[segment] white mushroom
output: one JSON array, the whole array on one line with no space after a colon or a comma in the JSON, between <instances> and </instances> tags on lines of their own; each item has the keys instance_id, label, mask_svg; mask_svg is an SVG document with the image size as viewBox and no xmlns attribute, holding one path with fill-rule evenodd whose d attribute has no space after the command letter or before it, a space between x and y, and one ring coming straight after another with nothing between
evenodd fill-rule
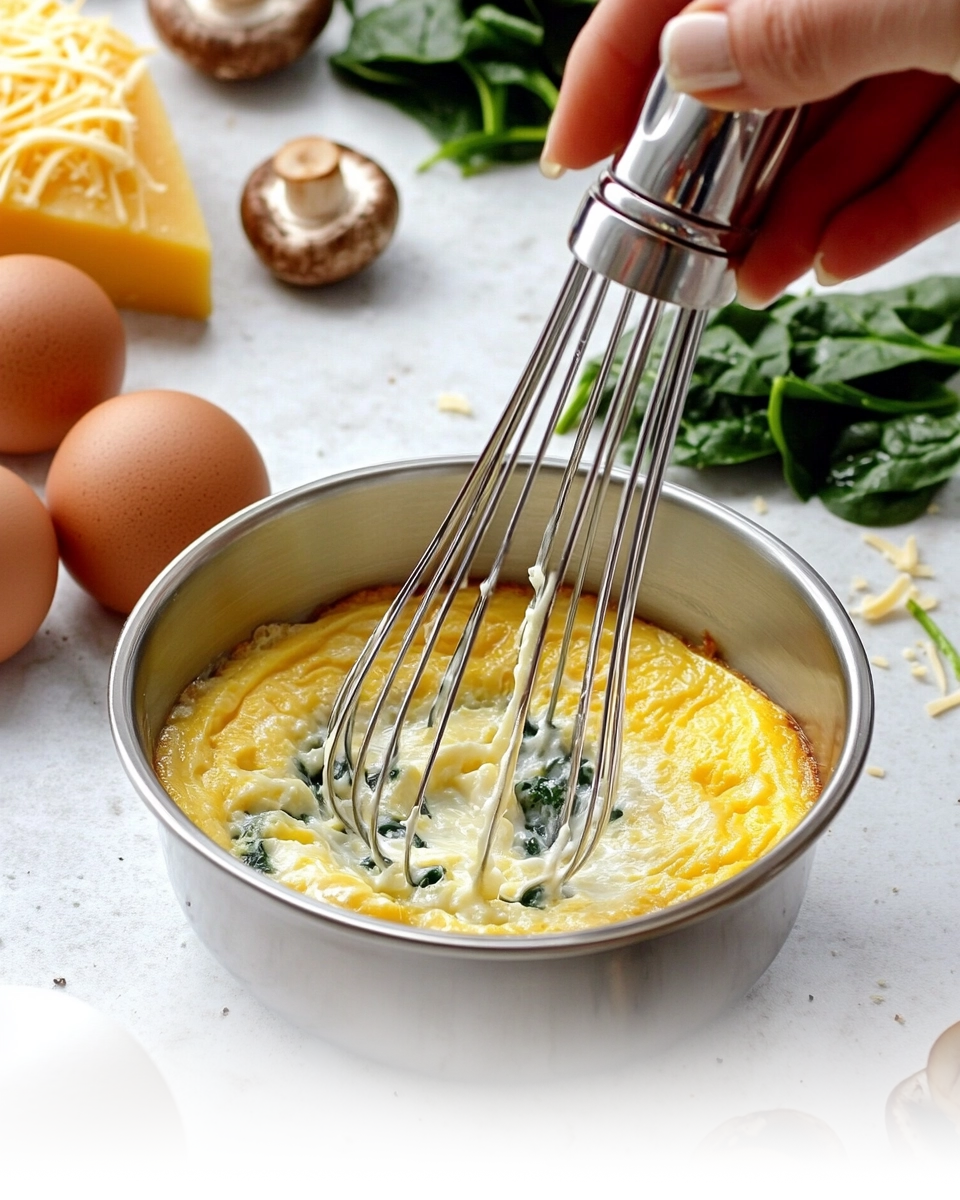
<instances>
[{"instance_id":1,"label":"white mushroom","mask_svg":"<svg viewBox=\"0 0 960 1200\"><path fill-rule=\"evenodd\" d=\"M201 72L222 80L254 79L287 65L303 55L325 26L330 16L333 0L148 0L148 11L159 36L169 48Z\"/></svg>"},{"instance_id":2,"label":"white mushroom","mask_svg":"<svg viewBox=\"0 0 960 1200\"><path fill-rule=\"evenodd\" d=\"M683 1183L808 1183L804 1165L788 1155L764 1146L729 1146L724 1150L713 1150L689 1163L683 1175Z\"/></svg>"},{"instance_id":3,"label":"white mushroom","mask_svg":"<svg viewBox=\"0 0 960 1200\"><path fill-rule=\"evenodd\" d=\"M930 1050L927 1066L927 1079L931 1097L941 1111L952 1120L960 1133L960 1022L951 1026L938 1037Z\"/></svg>"},{"instance_id":4,"label":"white mushroom","mask_svg":"<svg viewBox=\"0 0 960 1200\"><path fill-rule=\"evenodd\" d=\"M398 219L399 201L393 182L377 164L352 149L320 137L303 137L287 143L270 159L259 165L248 178L241 201L241 218L246 235L262 261L281 280L299 286L318 286L338 281L356 273L378 256L390 241Z\"/></svg>"},{"instance_id":5,"label":"white mushroom","mask_svg":"<svg viewBox=\"0 0 960 1200\"><path fill-rule=\"evenodd\" d=\"M888 1137L898 1163L938 1183L960 1183L960 1022L944 1031L932 1046L926 1068L899 1082L887 1099L886 1121Z\"/></svg>"},{"instance_id":6,"label":"white mushroom","mask_svg":"<svg viewBox=\"0 0 960 1200\"><path fill-rule=\"evenodd\" d=\"M781 1182L776 1170L786 1172L783 1182L850 1183L850 1162L843 1144L826 1121L796 1109L768 1109L761 1112L751 1112L741 1117L732 1117L711 1131L700 1141L686 1166L684 1181L691 1183L690 1174L700 1175L703 1170L726 1171L727 1178L698 1178L697 1182L732 1183ZM744 1168L743 1163L768 1164L763 1178L747 1177L753 1172ZM743 1155L747 1151L763 1152L762 1158L713 1157L733 1151ZM797 1168L805 1173L802 1181L797 1176Z\"/></svg>"}]
</instances>

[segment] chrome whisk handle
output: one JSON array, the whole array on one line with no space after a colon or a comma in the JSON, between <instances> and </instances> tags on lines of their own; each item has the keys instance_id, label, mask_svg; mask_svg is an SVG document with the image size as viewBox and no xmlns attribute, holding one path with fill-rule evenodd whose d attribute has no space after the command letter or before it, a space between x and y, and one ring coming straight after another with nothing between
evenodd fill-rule
<instances>
[{"instance_id":1,"label":"chrome whisk handle","mask_svg":"<svg viewBox=\"0 0 960 1200\"><path fill-rule=\"evenodd\" d=\"M633 136L612 165L589 190L574 220L568 244L580 262L607 278L651 297L692 309L720 307L733 299L736 290L733 263L746 249L797 126L799 110L727 113L709 109L689 96L671 91L661 70L652 85Z\"/></svg>"}]
</instances>

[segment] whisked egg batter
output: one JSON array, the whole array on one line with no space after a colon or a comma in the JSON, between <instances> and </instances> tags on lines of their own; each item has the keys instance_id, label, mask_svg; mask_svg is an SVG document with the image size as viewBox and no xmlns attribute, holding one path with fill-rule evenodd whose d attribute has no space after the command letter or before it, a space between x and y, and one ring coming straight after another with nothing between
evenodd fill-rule
<instances>
[{"instance_id":1,"label":"whisked egg batter","mask_svg":"<svg viewBox=\"0 0 960 1200\"><path fill-rule=\"evenodd\" d=\"M186 814L212 839L254 868L320 901L396 922L463 933L524 934L563 932L623 921L692 897L738 873L775 845L796 825L820 793L816 765L802 732L788 714L715 657L638 618L632 632L620 780L608 826L588 862L554 895L540 885L571 770L577 771L577 795L590 790L589 748L599 714L588 724L588 756L576 766L569 759L570 734L595 605L592 597L581 597L555 721L550 729L536 717L546 709L570 601L562 592L551 617L508 809L496 826L488 868L478 880L476 866L490 798L497 786L527 595L520 587L501 587L491 597L428 788L411 855L419 886L410 887L400 865L408 815L417 795L432 738L427 714L477 594L474 587L458 593L418 690L389 778L379 828L384 845L398 844L398 854L381 871L358 834L349 829L322 797L323 736L336 691L394 596L395 589L366 590L341 600L310 623L264 625L209 674L186 687L158 740L155 765L160 781ZM380 689L397 644L394 639L372 666L366 702ZM607 650L613 633L613 618L604 630ZM601 652L600 695L607 661Z\"/></svg>"}]
</instances>

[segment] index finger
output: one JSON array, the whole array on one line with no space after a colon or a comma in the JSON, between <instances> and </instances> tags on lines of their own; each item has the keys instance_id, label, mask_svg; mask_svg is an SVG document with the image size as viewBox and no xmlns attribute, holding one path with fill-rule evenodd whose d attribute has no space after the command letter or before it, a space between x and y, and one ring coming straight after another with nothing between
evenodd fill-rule
<instances>
[{"instance_id":1,"label":"index finger","mask_svg":"<svg viewBox=\"0 0 960 1200\"><path fill-rule=\"evenodd\" d=\"M552 119L543 154L544 161L560 167L576 169L586 167L620 149L632 134L647 90L657 68L659 38L665 22L686 6L682 0L601 0L574 43L568 57L556 110Z\"/></svg>"}]
</instances>

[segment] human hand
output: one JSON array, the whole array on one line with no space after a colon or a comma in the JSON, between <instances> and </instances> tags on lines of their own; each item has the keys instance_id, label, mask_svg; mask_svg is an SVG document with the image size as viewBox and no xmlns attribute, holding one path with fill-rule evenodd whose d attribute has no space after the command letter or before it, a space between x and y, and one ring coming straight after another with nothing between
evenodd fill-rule
<instances>
[{"instance_id":1,"label":"human hand","mask_svg":"<svg viewBox=\"0 0 960 1200\"><path fill-rule=\"evenodd\" d=\"M822 284L834 284L871 270L960 219L960 0L697 0L685 7L677 0L601 0L572 48L541 161L545 175L587 166L621 148L633 131L645 93L658 65L658 48L671 86L721 110L809 105L793 158L781 175L755 241L738 270L739 300L754 307L763 307L812 266Z\"/></svg>"}]
</instances>

